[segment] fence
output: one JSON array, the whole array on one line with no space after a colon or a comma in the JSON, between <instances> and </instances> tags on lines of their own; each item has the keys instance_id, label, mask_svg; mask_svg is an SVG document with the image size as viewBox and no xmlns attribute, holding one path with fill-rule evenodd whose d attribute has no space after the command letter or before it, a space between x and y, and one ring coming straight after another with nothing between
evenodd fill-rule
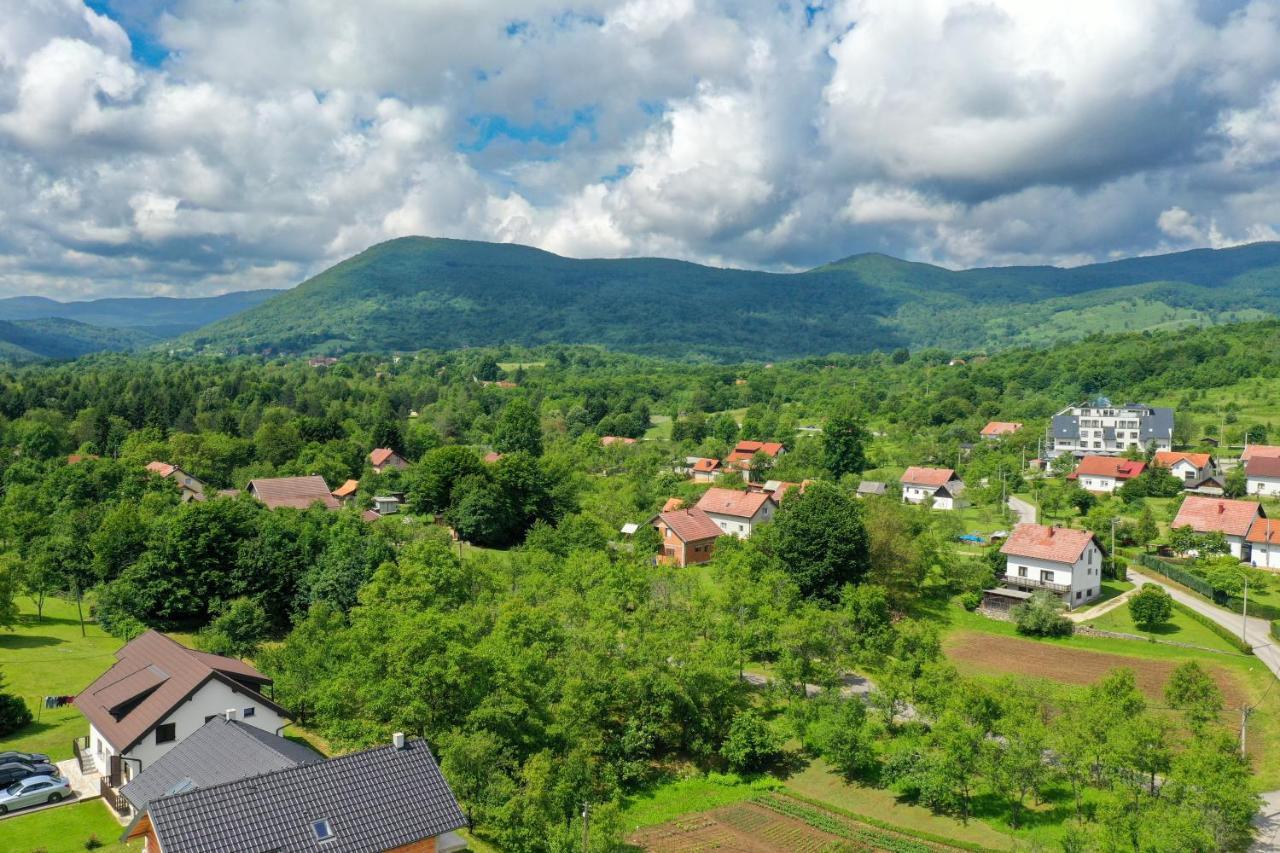
<instances>
[{"instance_id":1,"label":"fence","mask_svg":"<svg viewBox=\"0 0 1280 853\"><path fill-rule=\"evenodd\" d=\"M1223 590L1214 587L1207 581L1176 565L1149 554L1141 554L1137 559L1142 566L1189 588L1222 607L1238 612L1243 612L1245 604L1242 598L1230 594ZM1280 620L1280 607L1260 603L1252 599L1248 601L1247 612L1249 616L1270 620Z\"/></svg>"}]
</instances>

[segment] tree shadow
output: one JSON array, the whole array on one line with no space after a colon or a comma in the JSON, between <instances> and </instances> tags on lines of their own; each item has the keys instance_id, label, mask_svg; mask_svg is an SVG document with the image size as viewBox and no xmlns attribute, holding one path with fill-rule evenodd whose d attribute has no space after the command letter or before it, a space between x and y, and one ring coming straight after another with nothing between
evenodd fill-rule
<instances>
[{"instance_id":1,"label":"tree shadow","mask_svg":"<svg viewBox=\"0 0 1280 853\"><path fill-rule=\"evenodd\" d=\"M17 650L43 647L67 643L65 639L45 635L21 635L0 633L0 650Z\"/></svg>"}]
</instances>

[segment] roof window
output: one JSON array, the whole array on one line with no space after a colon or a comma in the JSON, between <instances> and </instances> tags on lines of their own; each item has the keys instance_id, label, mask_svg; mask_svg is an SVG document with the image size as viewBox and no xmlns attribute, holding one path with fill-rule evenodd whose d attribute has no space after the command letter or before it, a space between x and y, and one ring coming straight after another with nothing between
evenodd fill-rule
<instances>
[{"instance_id":1,"label":"roof window","mask_svg":"<svg viewBox=\"0 0 1280 853\"><path fill-rule=\"evenodd\" d=\"M315 836L318 841L325 841L330 840L336 837L328 820L324 819L313 822L312 827Z\"/></svg>"}]
</instances>

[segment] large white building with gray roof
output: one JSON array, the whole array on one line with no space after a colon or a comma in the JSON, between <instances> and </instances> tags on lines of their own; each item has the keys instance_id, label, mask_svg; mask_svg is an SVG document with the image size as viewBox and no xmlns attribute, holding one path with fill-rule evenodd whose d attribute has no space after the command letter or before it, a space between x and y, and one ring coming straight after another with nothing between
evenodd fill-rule
<instances>
[{"instance_id":1,"label":"large white building with gray roof","mask_svg":"<svg viewBox=\"0 0 1280 853\"><path fill-rule=\"evenodd\" d=\"M1079 457L1086 455L1120 455L1131 449L1144 450L1153 443L1157 451L1171 451L1175 411L1171 408L1153 407L1138 403L1114 404L1108 399L1101 398L1068 407L1053 416L1048 432L1045 457L1051 459L1065 453Z\"/></svg>"}]
</instances>

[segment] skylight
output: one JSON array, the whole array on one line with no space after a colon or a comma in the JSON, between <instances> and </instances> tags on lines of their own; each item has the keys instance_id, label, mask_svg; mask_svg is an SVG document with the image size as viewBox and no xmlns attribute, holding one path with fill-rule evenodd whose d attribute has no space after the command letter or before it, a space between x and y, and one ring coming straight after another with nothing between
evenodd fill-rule
<instances>
[{"instance_id":1,"label":"skylight","mask_svg":"<svg viewBox=\"0 0 1280 853\"><path fill-rule=\"evenodd\" d=\"M325 819L313 822L312 826L315 836L318 841L324 841L332 839L335 837L334 833L328 820Z\"/></svg>"}]
</instances>

